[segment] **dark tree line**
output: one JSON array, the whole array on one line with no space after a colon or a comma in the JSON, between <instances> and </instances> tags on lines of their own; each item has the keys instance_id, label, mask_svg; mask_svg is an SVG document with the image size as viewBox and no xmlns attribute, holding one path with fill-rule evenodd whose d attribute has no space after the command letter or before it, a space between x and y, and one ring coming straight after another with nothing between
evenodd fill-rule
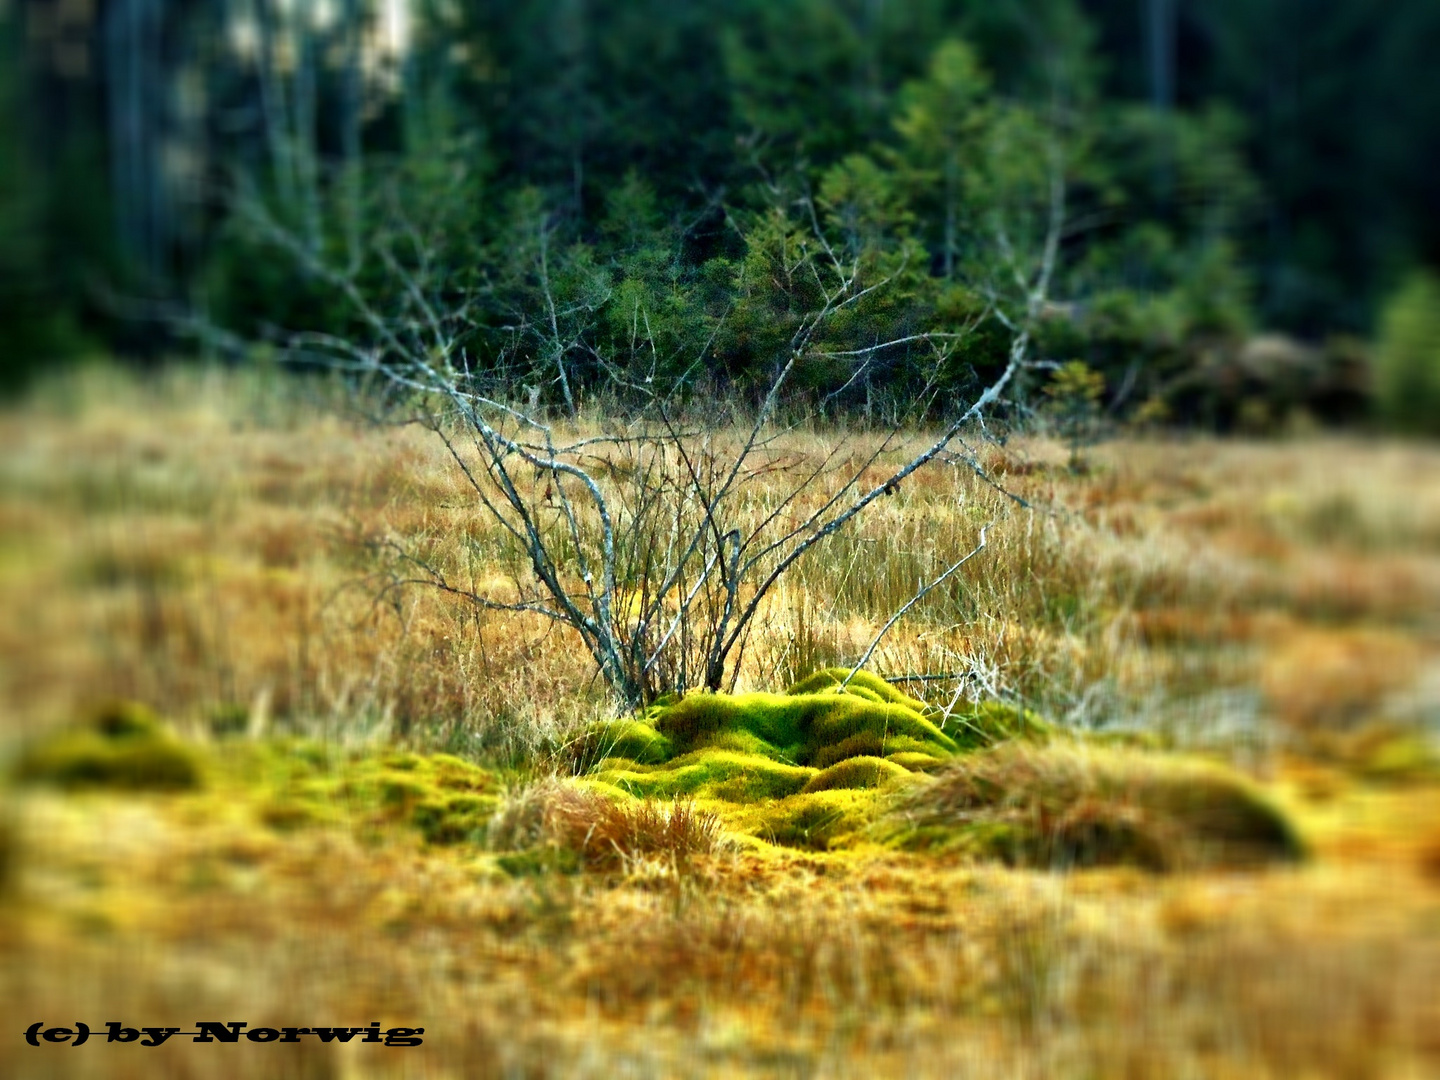
<instances>
[{"instance_id":1,"label":"dark tree line","mask_svg":"<svg viewBox=\"0 0 1440 1080\"><path fill-rule=\"evenodd\" d=\"M877 357L857 381L851 356L876 341L965 327L969 338L944 358L941 385L959 384L1003 365L1008 338L993 312L995 221L1018 213L1044 145L1064 143L1067 200L1053 315L1036 343L1038 356L1085 359L1137 403L1221 345L1271 325L1312 337L1370 329L1379 303L1409 265L1440 262L1435 171L1440 85L1424 44L1440 39L1440 9L1424 0L1397 0L1380 15L1359 0L1142 0L910 0L582 0L277 3L272 0L98 0L93 6L17 0L0 10L0 329L7 372L94 347L140 353L180 348L173 320L138 315L186 310L247 341L307 328L363 338L365 330L314 267L324 264L367 291L422 271L467 330L457 338L468 361L559 398L577 392L544 373L564 370L583 386L690 371L699 356L711 381L764 383L774 346L807 303L798 252L817 230L842 242L889 289L821 344L798 386L846 386L847 401L936 384L936 357L904 349Z\"/></svg>"}]
</instances>

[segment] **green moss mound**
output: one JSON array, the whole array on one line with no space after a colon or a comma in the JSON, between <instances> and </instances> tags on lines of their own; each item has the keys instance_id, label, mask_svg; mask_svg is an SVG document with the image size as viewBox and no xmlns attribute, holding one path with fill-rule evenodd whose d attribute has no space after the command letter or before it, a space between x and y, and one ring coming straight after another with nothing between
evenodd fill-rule
<instances>
[{"instance_id":1,"label":"green moss mound","mask_svg":"<svg viewBox=\"0 0 1440 1080\"><path fill-rule=\"evenodd\" d=\"M823 791L847 789L853 790L876 789L900 779L909 777L910 773L904 766L882 758L866 756L848 758L818 773L807 782L802 790L805 794Z\"/></svg>"},{"instance_id":2,"label":"green moss mound","mask_svg":"<svg viewBox=\"0 0 1440 1080\"><path fill-rule=\"evenodd\" d=\"M572 749L572 756L576 762L583 765L609 757L628 759L643 764L658 764L672 757L673 747L670 740L658 732L653 725L632 718L590 725Z\"/></svg>"},{"instance_id":3,"label":"green moss mound","mask_svg":"<svg viewBox=\"0 0 1440 1080\"><path fill-rule=\"evenodd\" d=\"M651 708L646 719L683 754L744 732L755 751L800 765L814 765L820 756L830 750L826 764L833 764L833 749L849 740L855 756L867 755L891 740L906 739L905 750L923 747L940 756L950 756L960 747L925 715L925 706L895 693L900 700L885 700L871 687L854 683L840 690L837 679L812 692L798 690L830 672L821 672L783 694L758 692L736 695L694 693L672 704Z\"/></svg>"},{"instance_id":4,"label":"green moss mound","mask_svg":"<svg viewBox=\"0 0 1440 1080\"><path fill-rule=\"evenodd\" d=\"M778 801L734 807L725 817L726 824L737 831L778 846L818 850L828 850L847 846L863 836L874 820L878 804L876 791L870 790L837 789L802 793Z\"/></svg>"},{"instance_id":5,"label":"green moss mound","mask_svg":"<svg viewBox=\"0 0 1440 1080\"><path fill-rule=\"evenodd\" d=\"M1159 871L1211 866L1245 866L1300 859L1305 851L1293 824L1250 780L1221 765L1198 759L1070 743L1041 746L1014 743L955 760L895 809L879 831L904 848L962 850L1020 865L1058 867L1128 864Z\"/></svg>"},{"instance_id":6,"label":"green moss mound","mask_svg":"<svg viewBox=\"0 0 1440 1080\"><path fill-rule=\"evenodd\" d=\"M694 694L660 700L641 717L594 725L577 742L576 763L586 770L586 780L616 794L646 800L696 799L720 813L730 829L775 843L814 848L859 835L894 793L950 762L955 755L1012 739L1047 737L1051 728L1033 713L995 702L968 704L948 716L869 673L827 667L780 693Z\"/></svg>"},{"instance_id":7,"label":"green moss mound","mask_svg":"<svg viewBox=\"0 0 1440 1080\"><path fill-rule=\"evenodd\" d=\"M946 719L946 729L961 748L967 750L981 749L1016 739L1044 740L1053 734L1053 728L1035 712L1004 702L991 700L973 704L955 710Z\"/></svg>"},{"instance_id":8,"label":"green moss mound","mask_svg":"<svg viewBox=\"0 0 1440 1080\"><path fill-rule=\"evenodd\" d=\"M911 772L928 773L942 768L947 762L949 758L939 758L927 753L904 751L888 755L887 760L892 762Z\"/></svg>"},{"instance_id":9,"label":"green moss mound","mask_svg":"<svg viewBox=\"0 0 1440 1080\"><path fill-rule=\"evenodd\" d=\"M793 696L805 695L838 690L848 677L849 681L844 691L882 703L898 705L922 714L934 711L922 701L905 694L892 684L868 672L858 671L852 676L848 668L832 667L820 670L793 685L786 693Z\"/></svg>"},{"instance_id":10,"label":"green moss mound","mask_svg":"<svg viewBox=\"0 0 1440 1080\"><path fill-rule=\"evenodd\" d=\"M1358 732L1337 746L1339 758L1357 777L1367 782L1388 785L1414 785L1433 784L1440 780L1440 745L1428 737L1424 729L1380 723Z\"/></svg>"},{"instance_id":11,"label":"green moss mound","mask_svg":"<svg viewBox=\"0 0 1440 1080\"><path fill-rule=\"evenodd\" d=\"M157 716L142 705L126 702L105 706L78 727L57 734L29 747L21 756L14 769L15 780L24 783L48 783L68 789L113 789L135 791L179 791L199 787L203 776L195 752L169 734Z\"/></svg>"},{"instance_id":12,"label":"green moss mound","mask_svg":"<svg viewBox=\"0 0 1440 1080\"><path fill-rule=\"evenodd\" d=\"M449 754L389 753L350 757L327 754L323 747L300 743L267 747L258 766L271 788L258 813L262 821L275 829L288 830L323 823L350 823L364 834L395 825L416 829L428 843L445 844L481 841L499 801L499 786L493 772Z\"/></svg>"},{"instance_id":13,"label":"green moss mound","mask_svg":"<svg viewBox=\"0 0 1440 1080\"><path fill-rule=\"evenodd\" d=\"M492 772L450 755L396 754L359 761L347 771L337 790L347 801L351 810L377 818L407 824L419 830L428 843L445 844L480 840L498 803L498 786Z\"/></svg>"},{"instance_id":14,"label":"green moss mound","mask_svg":"<svg viewBox=\"0 0 1440 1080\"><path fill-rule=\"evenodd\" d=\"M817 770L788 764L757 754L710 748L684 755L659 767L613 759L591 776L636 797L672 799L685 796L740 802L782 798L798 792L817 775Z\"/></svg>"}]
</instances>

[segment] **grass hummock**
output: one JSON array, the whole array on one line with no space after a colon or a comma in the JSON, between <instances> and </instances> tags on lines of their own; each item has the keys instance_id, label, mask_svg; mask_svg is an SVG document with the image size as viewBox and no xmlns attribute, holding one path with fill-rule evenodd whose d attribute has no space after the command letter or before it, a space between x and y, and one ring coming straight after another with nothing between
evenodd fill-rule
<instances>
[{"instance_id":1,"label":"grass hummock","mask_svg":"<svg viewBox=\"0 0 1440 1080\"><path fill-rule=\"evenodd\" d=\"M1157 871L1293 861L1304 856L1304 846L1287 816L1244 776L1217 763L1193 757L1105 747L1076 741L1038 746L1014 743L955 761L893 810L883 827L892 843L915 850L959 850L1016 864L1049 868L1126 864Z\"/></svg>"}]
</instances>

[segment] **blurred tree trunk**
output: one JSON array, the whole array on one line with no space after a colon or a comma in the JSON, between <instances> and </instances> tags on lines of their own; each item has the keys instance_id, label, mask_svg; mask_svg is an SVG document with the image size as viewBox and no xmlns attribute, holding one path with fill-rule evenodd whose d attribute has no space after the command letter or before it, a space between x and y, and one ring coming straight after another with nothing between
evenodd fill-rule
<instances>
[{"instance_id":1,"label":"blurred tree trunk","mask_svg":"<svg viewBox=\"0 0 1440 1080\"><path fill-rule=\"evenodd\" d=\"M353 266L360 260L360 221L363 88L362 79L362 53L363 23L360 0L345 0L342 11L345 58L341 131L345 194L346 232L347 254Z\"/></svg>"},{"instance_id":2,"label":"blurred tree trunk","mask_svg":"<svg viewBox=\"0 0 1440 1080\"><path fill-rule=\"evenodd\" d=\"M270 0L252 0L258 37L258 65L259 87L265 137L270 154L272 174L279 200L287 209L295 207L296 189L286 121L287 110L283 81L277 74L277 30L274 13L270 7Z\"/></svg>"},{"instance_id":3,"label":"blurred tree trunk","mask_svg":"<svg viewBox=\"0 0 1440 1080\"><path fill-rule=\"evenodd\" d=\"M103 34L107 116L114 214L119 247L126 260L151 282L162 280L170 229L169 200L161 164L165 89L164 56L165 0L112 0L105 10Z\"/></svg>"},{"instance_id":4,"label":"blurred tree trunk","mask_svg":"<svg viewBox=\"0 0 1440 1080\"><path fill-rule=\"evenodd\" d=\"M1157 112L1166 113L1173 108L1175 100L1175 76L1176 0L1142 0L1144 7L1143 16L1146 22L1147 60L1152 104Z\"/></svg>"},{"instance_id":5,"label":"blurred tree trunk","mask_svg":"<svg viewBox=\"0 0 1440 1080\"><path fill-rule=\"evenodd\" d=\"M319 151L317 133L317 75L315 59L315 32L308 10L291 11L289 30L295 54L294 116L292 134L297 177L302 189L305 240L313 252L318 252L321 241L321 221L319 183Z\"/></svg>"},{"instance_id":6,"label":"blurred tree trunk","mask_svg":"<svg viewBox=\"0 0 1440 1080\"><path fill-rule=\"evenodd\" d=\"M1165 117L1173 110L1175 102L1176 0L1143 0L1146 26L1147 58L1152 107L1160 117ZM1157 200L1162 208L1168 205L1173 181L1171 155L1167 146L1162 145L1157 152L1155 182Z\"/></svg>"}]
</instances>

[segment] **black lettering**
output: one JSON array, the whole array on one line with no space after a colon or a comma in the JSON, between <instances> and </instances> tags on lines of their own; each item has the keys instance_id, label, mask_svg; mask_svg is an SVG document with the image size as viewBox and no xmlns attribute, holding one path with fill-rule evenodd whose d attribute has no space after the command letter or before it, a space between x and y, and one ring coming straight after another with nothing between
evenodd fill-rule
<instances>
[{"instance_id":1,"label":"black lettering","mask_svg":"<svg viewBox=\"0 0 1440 1080\"><path fill-rule=\"evenodd\" d=\"M141 1041L140 1045L150 1047L161 1045L169 1038L181 1030L177 1027L162 1028L158 1027L144 1027L140 1030L146 1033L147 1037Z\"/></svg>"},{"instance_id":2,"label":"black lettering","mask_svg":"<svg viewBox=\"0 0 1440 1080\"><path fill-rule=\"evenodd\" d=\"M57 1043L62 1043L67 1041L75 1034L70 1028L64 1027L51 1027L42 1032L41 1037L48 1042Z\"/></svg>"},{"instance_id":3,"label":"black lettering","mask_svg":"<svg viewBox=\"0 0 1440 1080\"><path fill-rule=\"evenodd\" d=\"M141 1033L137 1028L124 1027L121 1022L112 1021L107 1023L108 1032L107 1037L107 1042L118 1042L127 1043L139 1039Z\"/></svg>"},{"instance_id":4,"label":"black lettering","mask_svg":"<svg viewBox=\"0 0 1440 1080\"><path fill-rule=\"evenodd\" d=\"M253 1029L245 1033L248 1040L255 1042L268 1042L277 1040L280 1036L280 1031L274 1028L262 1027Z\"/></svg>"},{"instance_id":5,"label":"black lettering","mask_svg":"<svg viewBox=\"0 0 1440 1080\"><path fill-rule=\"evenodd\" d=\"M348 1043L356 1033L364 1032L363 1028L315 1027L312 1032L324 1042L338 1041Z\"/></svg>"},{"instance_id":6,"label":"black lettering","mask_svg":"<svg viewBox=\"0 0 1440 1080\"><path fill-rule=\"evenodd\" d=\"M222 1042L233 1043L238 1041L241 1029L248 1025L243 1022L235 1022L228 1024L221 1022L199 1022L196 1026L200 1031L192 1041L199 1043L210 1043L217 1039Z\"/></svg>"},{"instance_id":7,"label":"black lettering","mask_svg":"<svg viewBox=\"0 0 1440 1080\"><path fill-rule=\"evenodd\" d=\"M424 1027L412 1028L399 1027L389 1029L385 1032L386 1036L384 1046L413 1046L420 1045L424 1040L415 1036L424 1035Z\"/></svg>"},{"instance_id":8,"label":"black lettering","mask_svg":"<svg viewBox=\"0 0 1440 1080\"><path fill-rule=\"evenodd\" d=\"M309 1028L301 1028L285 1027L280 1029L283 1033L283 1037L278 1041L285 1042L300 1042L299 1035L306 1034L313 1034L313 1030Z\"/></svg>"}]
</instances>

